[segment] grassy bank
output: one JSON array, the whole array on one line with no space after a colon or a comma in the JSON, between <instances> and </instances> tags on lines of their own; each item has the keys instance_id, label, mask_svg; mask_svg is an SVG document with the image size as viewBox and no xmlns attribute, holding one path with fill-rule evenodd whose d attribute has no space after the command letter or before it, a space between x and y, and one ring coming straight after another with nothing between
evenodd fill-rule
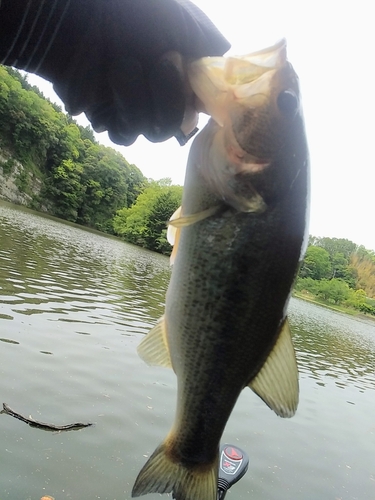
<instances>
[{"instance_id":1,"label":"grassy bank","mask_svg":"<svg viewBox=\"0 0 375 500\"><path fill-rule=\"evenodd\" d=\"M358 311L352 308L341 306L343 305L336 305L330 304L326 302L307 292L304 293L295 291L293 293L293 297L299 298L323 307L339 312L347 314L352 316L375 320L375 316L368 315Z\"/></svg>"}]
</instances>

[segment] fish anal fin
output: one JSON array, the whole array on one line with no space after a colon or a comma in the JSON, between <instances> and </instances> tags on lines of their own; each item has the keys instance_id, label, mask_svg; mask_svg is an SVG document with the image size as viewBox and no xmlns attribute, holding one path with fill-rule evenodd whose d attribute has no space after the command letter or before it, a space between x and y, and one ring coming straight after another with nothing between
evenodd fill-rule
<instances>
[{"instance_id":1,"label":"fish anal fin","mask_svg":"<svg viewBox=\"0 0 375 500\"><path fill-rule=\"evenodd\" d=\"M172 367L167 338L167 334L164 316L163 316L154 328L152 328L145 338L140 343L137 350L141 359L151 366L162 366L170 368Z\"/></svg>"},{"instance_id":2,"label":"fish anal fin","mask_svg":"<svg viewBox=\"0 0 375 500\"><path fill-rule=\"evenodd\" d=\"M179 462L172 459L172 455L168 453L168 447L166 443L162 443L154 452L148 460L140 472L135 482L132 492L132 497L136 497L150 493L168 493L172 492L173 498L177 500L217 500L218 455L211 467L206 464L202 467L197 466L188 468Z\"/></svg>"},{"instance_id":3,"label":"fish anal fin","mask_svg":"<svg viewBox=\"0 0 375 500\"><path fill-rule=\"evenodd\" d=\"M261 369L255 378L249 383L249 387L278 415L282 417L291 417L295 414L298 404L299 392L298 375L298 371L294 348L292 342L288 320L285 319L276 343Z\"/></svg>"}]
</instances>

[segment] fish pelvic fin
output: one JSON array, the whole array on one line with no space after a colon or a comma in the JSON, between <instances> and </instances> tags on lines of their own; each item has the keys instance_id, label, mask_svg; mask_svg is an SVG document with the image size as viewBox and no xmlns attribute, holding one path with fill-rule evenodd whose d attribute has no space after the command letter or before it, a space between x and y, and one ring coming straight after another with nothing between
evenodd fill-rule
<instances>
[{"instance_id":1,"label":"fish pelvic fin","mask_svg":"<svg viewBox=\"0 0 375 500\"><path fill-rule=\"evenodd\" d=\"M249 387L279 416L284 417L291 417L295 414L298 404L299 394L298 369L288 321L286 317L282 326L276 343L261 369L255 378L249 383Z\"/></svg>"},{"instance_id":2,"label":"fish pelvic fin","mask_svg":"<svg viewBox=\"0 0 375 500\"><path fill-rule=\"evenodd\" d=\"M171 459L168 453L168 446L165 441L157 448L148 460L140 472L133 487L132 493L132 497L136 497L151 493L172 493L173 498L177 500L216 500L217 493L218 471L219 455L211 466L206 465L193 467L187 467L177 461Z\"/></svg>"},{"instance_id":3,"label":"fish pelvic fin","mask_svg":"<svg viewBox=\"0 0 375 500\"><path fill-rule=\"evenodd\" d=\"M159 321L155 327L150 330L146 337L142 340L137 349L137 351L141 359L151 366L162 366L171 368L172 366L167 339L167 333L164 315Z\"/></svg>"}]
</instances>

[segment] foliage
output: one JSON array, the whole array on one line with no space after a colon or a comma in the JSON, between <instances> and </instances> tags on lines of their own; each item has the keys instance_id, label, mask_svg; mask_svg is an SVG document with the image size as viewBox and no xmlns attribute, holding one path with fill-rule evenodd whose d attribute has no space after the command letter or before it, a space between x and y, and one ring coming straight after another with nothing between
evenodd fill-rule
<instances>
[{"instance_id":1,"label":"foliage","mask_svg":"<svg viewBox=\"0 0 375 500\"><path fill-rule=\"evenodd\" d=\"M330 238L318 238L310 235L309 244L304 261L301 266L295 288L298 291L311 294L329 303L340 304L371 314L375 314L375 303L371 302L370 298L375 296L375 254L346 239Z\"/></svg>"},{"instance_id":2,"label":"foliage","mask_svg":"<svg viewBox=\"0 0 375 500\"><path fill-rule=\"evenodd\" d=\"M121 208L131 206L144 186L145 178L136 166L128 164L121 154L110 148L95 144L91 144L86 150L83 156L83 170L81 178L81 183L83 187L83 193L82 202L78 210L77 221L82 224L89 225L108 232L113 232L112 220L116 212Z\"/></svg>"},{"instance_id":3,"label":"foliage","mask_svg":"<svg viewBox=\"0 0 375 500\"><path fill-rule=\"evenodd\" d=\"M15 160L12 158L8 158L5 162L1 164L1 165L3 172L4 175L9 175L13 169L15 164Z\"/></svg>"},{"instance_id":4,"label":"foliage","mask_svg":"<svg viewBox=\"0 0 375 500\"><path fill-rule=\"evenodd\" d=\"M82 203L83 190L80 181L83 169L81 164L75 163L72 159L67 159L62 161L60 165L53 169L51 177L49 179L49 196L53 197L55 205L54 214L70 221L75 222L77 219L78 208Z\"/></svg>"},{"instance_id":5,"label":"foliage","mask_svg":"<svg viewBox=\"0 0 375 500\"><path fill-rule=\"evenodd\" d=\"M332 257L337 254L342 254L343 258L347 261L349 259L353 252L355 252L358 246L353 242L347 239L339 238L332 238L324 237L322 238L315 238L316 242L314 244L319 247L324 248L329 254Z\"/></svg>"},{"instance_id":6,"label":"foliage","mask_svg":"<svg viewBox=\"0 0 375 500\"><path fill-rule=\"evenodd\" d=\"M323 279L318 282L317 296L328 302L336 304L340 304L349 297L349 287L347 283L340 279L333 278L332 280Z\"/></svg>"},{"instance_id":7,"label":"foliage","mask_svg":"<svg viewBox=\"0 0 375 500\"><path fill-rule=\"evenodd\" d=\"M358 248L356 244L347 239L331 238L326 237L320 238L313 236L309 236L309 244L303 264L300 270L300 277L312 277L313 279L334 278L339 278L345 281L352 288L356 287L357 275L357 271L350 261L352 255Z\"/></svg>"},{"instance_id":8,"label":"foliage","mask_svg":"<svg viewBox=\"0 0 375 500\"><path fill-rule=\"evenodd\" d=\"M113 225L115 233L121 236L127 241L164 254L169 254L171 249L166 237L166 233L167 221L177 208L180 206L182 197L182 186L171 185L171 181L164 179L158 182L153 181L137 199L136 203L130 208L125 208L118 211L113 221Z\"/></svg>"},{"instance_id":9,"label":"foliage","mask_svg":"<svg viewBox=\"0 0 375 500\"><path fill-rule=\"evenodd\" d=\"M330 303L339 304L343 303L343 302L350 297L350 292L356 293L352 290L350 290L348 285L343 280L334 278L330 280L325 279L315 280L309 277L307 278L298 278L295 286L295 290L306 293L307 292Z\"/></svg>"},{"instance_id":10,"label":"foliage","mask_svg":"<svg viewBox=\"0 0 375 500\"><path fill-rule=\"evenodd\" d=\"M317 292L318 284L319 282L309 277L305 278L301 277L298 277L296 282L295 285L295 290L302 292L307 292L315 295Z\"/></svg>"},{"instance_id":11,"label":"foliage","mask_svg":"<svg viewBox=\"0 0 375 500\"><path fill-rule=\"evenodd\" d=\"M359 309L361 305L367 303L367 299L366 294L362 289L355 290L351 289L350 288L349 295L346 300L346 304L354 308Z\"/></svg>"},{"instance_id":12,"label":"foliage","mask_svg":"<svg viewBox=\"0 0 375 500\"><path fill-rule=\"evenodd\" d=\"M18 175L15 181L15 183L20 190L21 191L26 191L28 186L29 175L28 175L27 171L23 170L18 174Z\"/></svg>"},{"instance_id":13,"label":"foliage","mask_svg":"<svg viewBox=\"0 0 375 500\"><path fill-rule=\"evenodd\" d=\"M50 103L36 87L32 87L21 73L11 68L0 67L0 137L2 142L22 164L24 168L16 182L20 190L28 192L35 176L41 180L43 186L40 199L49 201L52 212L59 217L105 231L112 232L112 219L118 209L131 206L144 187L146 179L135 165L131 165L117 152L96 143L92 130L88 127L81 127L69 116L61 112L60 107ZM2 166L5 174L12 167L9 161ZM37 208L38 196L33 196L33 208Z\"/></svg>"},{"instance_id":14,"label":"foliage","mask_svg":"<svg viewBox=\"0 0 375 500\"><path fill-rule=\"evenodd\" d=\"M368 297L375 298L375 256L373 252L369 252L363 247L359 247L358 251L351 256L350 264L356 272L357 276L357 287L364 290Z\"/></svg>"},{"instance_id":15,"label":"foliage","mask_svg":"<svg viewBox=\"0 0 375 500\"><path fill-rule=\"evenodd\" d=\"M332 267L329 254L325 249L315 246L308 246L305 257L299 273L302 278L306 278L308 277L317 280L330 277L332 271Z\"/></svg>"},{"instance_id":16,"label":"foliage","mask_svg":"<svg viewBox=\"0 0 375 500\"><path fill-rule=\"evenodd\" d=\"M361 303L358 308L361 312L373 315L375 316L375 307L370 305L371 304L365 303Z\"/></svg>"},{"instance_id":17,"label":"foliage","mask_svg":"<svg viewBox=\"0 0 375 500\"><path fill-rule=\"evenodd\" d=\"M358 310L365 313L375 315L375 302L370 300L366 297L366 293L363 289L359 289L355 291L351 289L349 296L345 303L345 304Z\"/></svg>"},{"instance_id":18,"label":"foliage","mask_svg":"<svg viewBox=\"0 0 375 500\"><path fill-rule=\"evenodd\" d=\"M350 287L354 288L356 284L356 280L357 274L356 270L351 266L349 265L349 261L350 257L345 257L343 253L339 252L335 252L331 257L332 271L332 278L340 278L346 282Z\"/></svg>"}]
</instances>

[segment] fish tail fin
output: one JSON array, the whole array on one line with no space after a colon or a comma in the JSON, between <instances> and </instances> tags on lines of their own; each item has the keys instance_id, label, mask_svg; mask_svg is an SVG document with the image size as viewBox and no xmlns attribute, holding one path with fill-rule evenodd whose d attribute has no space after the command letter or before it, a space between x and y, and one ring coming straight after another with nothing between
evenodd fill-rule
<instances>
[{"instance_id":1,"label":"fish tail fin","mask_svg":"<svg viewBox=\"0 0 375 500\"><path fill-rule=\"evenodd\" d=\"M162 443L154 452L148 460L140 472L135 482L132 492L132 497L136 497L151 493L168 493L172 492L172 496L177 500L216 500L217 496L218 470L218 466L219 454L212 464L203 466L187 467L178 462L171 459L167 452L167 447L166 443Z\"/></svg>"}]
</instances>

